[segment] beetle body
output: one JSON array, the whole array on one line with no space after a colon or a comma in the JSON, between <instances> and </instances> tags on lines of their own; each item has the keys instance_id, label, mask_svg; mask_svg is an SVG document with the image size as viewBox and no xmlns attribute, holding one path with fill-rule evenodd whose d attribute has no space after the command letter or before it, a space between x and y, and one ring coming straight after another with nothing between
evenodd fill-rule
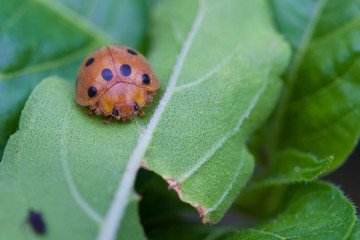
<instances>
[{"instance_id":1,"label":"beetle body","mask_svg":"<svg viewBox=\"0 0 360 240\"><path fill-rule=\"evenodd\" d=\"M137 52L125 46L107 46L99 49L90 54L83 62L79 70L77 78L76 95L76 100L78 104L90 107L89 114L103 115L107 116L103 123L108 123L112 118L126 120L130 119L137 114L141 116L145 115L141 109L146 106L152 101L152 97L156 92L160 85L159 81L149 64L143 56Z\"/></svg>"}]
</instances>

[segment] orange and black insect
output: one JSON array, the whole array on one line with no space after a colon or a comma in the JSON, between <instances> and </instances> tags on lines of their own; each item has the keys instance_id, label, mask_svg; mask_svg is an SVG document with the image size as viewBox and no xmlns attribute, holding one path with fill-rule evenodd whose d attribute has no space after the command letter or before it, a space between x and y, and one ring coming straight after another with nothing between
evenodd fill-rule
<instances>
[{"instance_id":1,"label":"orange and black insect","mask_svg":"<svg viewBox=\"0 0 360 240\"><path fill-rule=\"evenodd\" d=\"M126 120L131 119L135 113L143 117L145 115L142 108L147 106L152 101L152 97L156 92L160 85L160 83L154 72L145 58L133 49L123 46L107 46L99 49L90 54L84 61L79 70L77 78L76 95L76 100L78 104L90 107L89 114L103 115L107 116L103 123L108 123L112 118Z\"/></svg>"}]
</instances>

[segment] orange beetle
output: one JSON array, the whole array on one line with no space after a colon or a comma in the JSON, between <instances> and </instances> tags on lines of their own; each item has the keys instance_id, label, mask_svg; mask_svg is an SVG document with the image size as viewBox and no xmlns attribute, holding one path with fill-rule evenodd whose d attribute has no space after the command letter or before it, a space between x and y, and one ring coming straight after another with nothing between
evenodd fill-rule
<instances>
[{"instance_id":1,"label":"orange beetle","mask_svg":"<svg viewBox=\"0 0 360 240\"><path fill-rule=\"evenodd\" d=\"M142 55L130 48L123 46L107 46L99 49L90 54L83 62L79 70L77 78L76 95L76 99L77 103L83 106L90 106L89 114L103 115L107 116L103 123L107 123L113 118L120 120L128 120L132 118L134 114L145 115L141 109L146 106L152 101L152 97L161 84L149 64Z\"/></svg>"}]
</instances>

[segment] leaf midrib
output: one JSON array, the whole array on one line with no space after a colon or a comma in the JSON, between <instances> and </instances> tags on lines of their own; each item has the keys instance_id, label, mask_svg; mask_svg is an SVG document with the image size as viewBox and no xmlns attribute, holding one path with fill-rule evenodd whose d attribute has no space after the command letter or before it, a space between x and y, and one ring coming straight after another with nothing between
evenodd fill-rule
<instances>
[{"instance_id":1,"label":"leaf midrib","mask_svg":"<svg viewBox=\"0 0 360 240\"><path fill-rule=\"evenodd\" d=\"M306 29L300 45L295 54L288 73L287 77L287 81L289 85L293 85L296 80L296 75L300 66L301 66L304 56L312 38L317 25L321 14L328 0L320 0L319 4L317 6L313 16Z\"/></svg>"},{"instance_id":2,"label":"leaf midrib","mask_svg":"<svg viewBox=\"0 0 360 240\"><path fill-rule=\"evenodd\" d=\"M205 0L198 0L198 11L190 31L183 45L169 80L167 88L158 105L145 130L138 139L138 143L129 159L126 169L116 191L114 199L109 209L103 225L98 236L99 240L115 239L116 233L120 226L123 214L128 202L128 197L134 184L136 174L140 166L140 163L152 138L152 135L163 112L174 91L182 66L187 55L188 51L199 28L203 18L205 10Z\"/></svg>"},{"instance_id":3,"label":"leaf midrib","mask_svg":"<svg viewBox=\"0 0 360 240\"><path fill-rule=\"evenodd\" d=\"M291 97L292 93L297 77L298 70L301 65L307 49L308 49L311 40L319 20L321 14L328 0L320 0L317 6L313 16L308 25L304 33L300 46L296 52L289 68L288 74L285 77L285 86L281 101L279 107L278 107L274 118L275 124L271 131L270 135L273 140L269 145L269 150L270 156L274 156L279 144L279 138L281 134L282 130L283 123L285 118L285 113Z\"/></svg>"}]
</instances>

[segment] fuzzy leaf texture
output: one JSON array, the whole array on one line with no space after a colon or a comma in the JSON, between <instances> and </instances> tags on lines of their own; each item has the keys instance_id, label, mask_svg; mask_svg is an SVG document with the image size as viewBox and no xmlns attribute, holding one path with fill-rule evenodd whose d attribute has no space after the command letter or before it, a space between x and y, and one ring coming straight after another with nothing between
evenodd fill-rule
<instances>
[{"instance_id":1,"label":"fuzzy leaf texture","mask_svg":"<svg viewBox=\"0 0 360 240\"><path fill-rule=\"evenodd\" d=\"M244 145L246 137L268 116L278 95L282 83L278 77L283 72L289 57L289 49L283 40L276 34L269 16L268 7L264 1L207 0L187 1L163 2L154 14L152 30L153 42L149 59L162 84L154 103L145 109L146 117L123 123L114 121L104 127L101 117L90 117L85 114L86 110L74 104L72 85L56 78L50 78L43 82L32 95L21 117L20 130L9 140L1 167L1 184L0 194L5 203L0 206L1 210L10 213L10 209L16 213L6 223L6 234L15 234L14 229L24 218L26 211L32 207L40 209L48 216L48 221L54 232L54 238L62 238L64 224L68 224L68 205L72 206L71 214L87 219L83 221L74 221L65 229L93 226L94 231L86 231L86 236L99 234L99 239L112 239L120 226L120 232L127 222L126 218L127 204L132 195L132 189L140 162L166 179L179 194L181 199L197 208L205 224L219 221L253 171L253 159ZM55 209L51 208L51 202L58 197L58 192L63 192L69 198ZM13 194L23 195L27 200L20 206L12 204ZM88 211L97 213L99 221L95 221ZM70 230L66 234L82 234ZM24 184L33 186L30 191ZM48 190L52 182L54 187ZM57 189L58 184L63 188Z\"/></svg>"},{"instance_id":2,"label":"fuzzy leaf texture","mask_svg":"<svg viewBox=\"0 0 360 240\"><path fill-rule=\"evenodd\" d=\"M230 0L221 2L200 0L178 3L166 3L155 15L156 30L153 34L159 40L155 42L150 60L162 83L164 94L149 123L139 123L146 128L139 141L138 150L145 151L142 157L147 168L161 175L179 195L181 199L197 208L204 224L216 222L221 218L236 196L247 181L253 170L253 159L244 145L245 139L253 129L261 123L271 109L276 98L281 84L277 76L281 73L286 65L289 52L286 44L275 33L268 15L267 6L264 1L234 1ZM185 21L181 12L186 10L190 18ZM173 43L172 48L163 46L167 43ZM171 23L161 20L171 18ZM152 138L142 143L141 139Z\"/></svg>"},{"instance_id":3,"label":"fuzzy leaf texture","mask_svg":"<svg viewBox=\"0 0 360 240\"><path fill-rule=\"evenodd\" d=\"M3 227L0 233L0 239L25 239L34 237L33 230L25 223L29 210L41 211L48 230L46 235L51 239L95 239L99 226L103 223L105 214L116 187L117 179L122 175L127 162L118 160L128 156L127 152L119 150L119 146L130 149L136 141L136 135L140 130L136 128L125 128L117 123L110 127L100 124L98 119L93 119L86 116L86 111L77 105L73 98L74 86L64 80L53 77L45 80L38 86L30 97L23 111L18 130L10 139L5 150L4 158L0 165L0 189L1 209L0 221ZM134 195L129 195L129 203L123 229L119 230L119 236L130 235L137 239L142 239L142 232L137 213L137 202ZM115 128L123 133L123 137L114 135ZM26 227L19 231L22 225Z\"/></svg>"},{"instance_id":4,"label":"fuzzy leaf texture","mask_svg":"<svg viewBox=\"0 0 360 240\"><path fill-rule=\"evenodd\" d=\"M252 152L257 155L260 165L258 174L251 185L257 187L268 185L312 180L333 170L344 162L356 144L360 134L360 110L360 81L359 58L360 48L359 19L360 0L333 1L321 0L306 0L302 1L286 0L272 0L273 14L279 29L291 44L293 49L293 56L287 73L284 77L285 87L277 108L265 127L261 129L251 142Z\"/></svg>"},{"instance_id":5,"label":"fuzzy leaf texture","mask_svg":"<svg viewBox=\"0 0 360 240\"><path fill-rule=\"evenodd\" d=\"M18 0L10 1L0 0L0 45L5 46L1 52L0 61L0 158L3 153L3 149L9 136L16 130L21 109L32 90L42 79L51 75L58 75L74 83L79 65L85 56L100 46L108 44L122 44L137 48L144 37L148 17L146 3L142 0L122 0L118 1L100 0Z\"/></svg>"},{"instance_id":6,"label":"fuzzy leaf texture","mask_svg":"<svg viewBox=\"0 0 360 240\"><path fill-rule=\"evenodd\" d=\"M357 218L355 225L351 234L349 238L347 239L350 240L359 240L360 238L360 219L358 215Z\"/></svg>"},{"instance_id":7,"label":"fuzzy leaf texture","mask_svg":"<svg viewBox=\"0 0 360 240\"><path fill-rule=\"evenodd\" d=\"M231 239L252 240L256 239L267 240L287 240L285 239L323 240L358 239L359 225L358 219L354 227L356 217L354 207L338 188L331 184L323 182L315 182L307 184L305 183L294 184L287 187L282 200L283 204L282 208L276 215L249 228L233 227L217 225L212 227L201 228L193 223L188 225L177 224L174 228L162 228L157 231L148 233L150 238L154 240L176 239L196 239L217 240Z\"/></svg>"},{"instance_id":8,"label":"fuzzy leaf texture","mask_svg":"<svg viewBox=\"0 0 360 240\"><path fill-rule=\"evenodd\" d=\"M290 186L286 194L284 207L277 216L270 220L256 227L240 231L236 233L228 233L223 235L220 239L227 239L231 240L240 239L246 240L259 239L266 240L287 239L308 240L306 239L319 240L332 240L347 239L351 233L356 219L354 206L347 200L339 189L330 184L322 182L316 182L307 184L297 184ZM356 237L356 229L354 229L351 237Z\"/></svg>"}]
</instances>

